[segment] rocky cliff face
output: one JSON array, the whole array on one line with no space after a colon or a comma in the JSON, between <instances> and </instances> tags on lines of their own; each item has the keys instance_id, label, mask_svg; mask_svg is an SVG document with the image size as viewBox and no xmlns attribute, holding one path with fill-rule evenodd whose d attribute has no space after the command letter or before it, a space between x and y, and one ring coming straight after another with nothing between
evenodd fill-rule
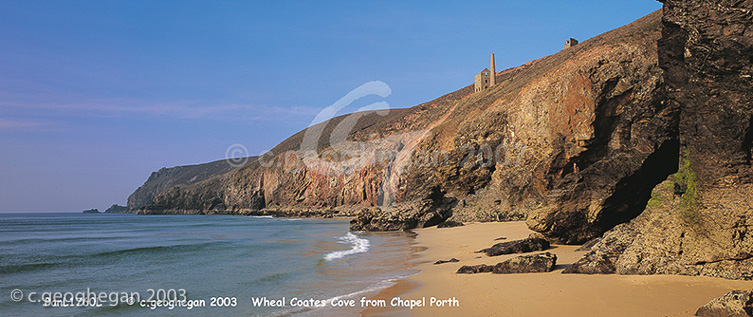
<instances>
[{"instance_id":1,"label":"rocky cliff face","mask_svg":"<svg viewBox=\"0 0 753 317\"><path fill-rule=\"evenodd\" d=\"M142 207L151 204L154 198L160 194L175 187L180 187L203 181L212 177L227 173L235 168L232 164L228 164L227 160L220 160L212 162L201 164L171 167L172 168L163 168L151 174L144 184L128 197L128 202L127 206L129 211L135 211ZM249 158L250 161L255 158Z\"/></svg>"},{"instance_id":2,"label":"rocky cliff face","mask_svg":"<svg viewBox=\"0 0 753 317\"><path fill-rule=\"evenodd\" d=\"M656 12L629 25L518 68L509 78L502 78L496 88L468 97L472 101L457 108L456 115L433 131L432 136L419 145L419 149L430 152L447 151L449 163L436 168L432 166L405 175L401 192L406 200L413 198L411 189L425 184L438 185L450 195L462 200L454 215L459 220L501 220L526 216L529 227L563 242L578 243L599 235L606 230L639 214L650 197L651 188L676 170L677 134L673 126L678 120L676 107L661 102L662 71L658 66L656 42L660 36L660 12Z\"/></svg>"},{"instance_id":3,"label":"rocky cliff face","mask_svg":"<svg viewBox=\"0 0 753 317\"><path fill-rule=\"evenodd\" d=\"M668 0L664 2L663 33L659 43L660 65L665 71L666 94L663 102L680 108L678 132L682 148L678 155L681 161L679 172L656 188L646 211L633 221L610 230L570 271L584 273L654 274L663 273L716 276L739 279L753 279L753 240L747 232L753 222L753 171L751 167L751 143L753 139L753 19L753 1L680 1Z\"/></svg>"},{"instance_id":4,"label":"rocky cliff face","mask_svg":"<svg viewBox=\"0 0 753 317\"><path fill-rule=\"evenodd\" d=\"M298 213L302 210L309 212L353 214L365 208L370 217L361 217L355 228L388 229L407 227L391 225L397 214L411 215L408 219L429 219L436 215L462 221L527 219L532 228L558 240L573 243L582 242L638 215L649 199L652 188L676 170L679 141L677 132L678 112L676 104L666 103L662 100L663 72L658 66L657 41L661 35L661 12L656 12L633 23L547 57L497 73L497 85L475 94L469 86L430 102L408 109L363 112L334 118L296 134L256 161L224 176L169 190L158 196L142 211L146 213ZM435 223L410 220L417 224Z\"/></svg>"}]
</instances>

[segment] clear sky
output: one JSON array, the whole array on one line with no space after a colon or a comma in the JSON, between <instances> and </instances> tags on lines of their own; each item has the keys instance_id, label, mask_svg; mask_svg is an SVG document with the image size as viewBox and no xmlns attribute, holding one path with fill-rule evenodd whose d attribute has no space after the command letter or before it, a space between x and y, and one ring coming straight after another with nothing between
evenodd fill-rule
<instances>
[{"instance_id":1,"label":"clear sky","mask_svg":"<svg viewBox=\"0 0 753 317\"><path fill-rule=\"evenodd\" d=\"M388 84L393 93L385 99L391 107L410 107L471 84L476 73L488 65L490 52L496 55L498 71L558 52L569 36L582 41L631 22L662 7L653 0L489 1L238 1L23 1L0 0L0 212L29 211L78 211L90 208L106 208L113 203L126 204L127 196L159 168L224 159L227 146L241 143L255 156L307 126L318 112L360 85L377 79Z\"/></svg>"}]
</instances>

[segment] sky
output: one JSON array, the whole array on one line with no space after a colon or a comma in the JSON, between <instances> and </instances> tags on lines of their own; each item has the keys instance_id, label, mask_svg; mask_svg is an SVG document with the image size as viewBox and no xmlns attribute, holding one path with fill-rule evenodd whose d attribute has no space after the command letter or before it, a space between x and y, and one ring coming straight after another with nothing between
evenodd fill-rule
<instances>
[{"instance_id":1,"label":"sky","mask_svg":"<svg viewBox=\"0 0 753 317\"><path fill-rule=\"evenodd\" d=\"M235 144L243 145L250 155L258 155L311 124L318 113L367 81L383 81L392 92L381 100L393 108L411 107L472 84L475 73L488 66L490 53L495 53L498 71L558 52L569 36L582 41L631 22L662 7L654 0L484 1L358 1L23 1L0 0L0 212L26 212L79 211L91 208L104 209L115 203L125 205L128 196L159 168L225 159L226 149ZM351 112L373 100L365 99L340 110L339 114Z\"/></svg>"}]
</instances>

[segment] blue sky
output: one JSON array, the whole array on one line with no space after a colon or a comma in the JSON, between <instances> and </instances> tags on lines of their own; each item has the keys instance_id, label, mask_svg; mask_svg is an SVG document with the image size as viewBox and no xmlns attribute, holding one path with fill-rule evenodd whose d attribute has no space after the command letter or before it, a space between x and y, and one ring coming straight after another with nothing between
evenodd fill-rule
<instances>
[{"instance_id":1,"label":"blue sky","mask_svg":"<svg viewBox=\"0 0 753 317\"><path fill-rule=\"evenodd\" d=\"M224 158L227 147L241 143L255 156L307 126L317 113L363 83L377 79L388 84L393 93L384 100L392 107L410 107L471 84L476 73L488 65L490 52L496 54L498 71L558 52L568 37L584 40L629 23L661 7L658 1L459 1L450 3L430 1L5 1L0 2L0 212L39 211L77 211L125 203L128 195L145 181L151 172L163 167L205 162Z\"/></svg>"}]
</instances>

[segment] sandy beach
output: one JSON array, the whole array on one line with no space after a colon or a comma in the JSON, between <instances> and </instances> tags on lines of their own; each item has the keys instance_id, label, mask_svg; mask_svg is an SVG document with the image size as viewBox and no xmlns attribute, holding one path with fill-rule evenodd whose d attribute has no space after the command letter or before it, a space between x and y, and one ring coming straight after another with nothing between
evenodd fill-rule
<instances>
[{"instance_id":1,"label":"sandy beach","mask_svg":"<svg viewBox=\"0 0 753 317\"><path fill-rule=\"evenodd\" d=\"M548 273L514 274L456 274L457 269L464 265L495 264L517 255L489 257L484 254L474 252L498 242L526 238L531 232L523 222L475 223L453 228L431 228L415 230L417 237L418 253L417 266L422 272L383 291L373 298L417 300L425 298L426 307L417 307L413 309L374 309L364 311L364 315L377 316L411 315L416 316L692 316L699 307L731 290L753 288L753 282L729 280L718 278L665 275L640 276L561 274L564 267L576 261L585 252L575 251L579 246L554 245L549 251L557 255L557 265L553 271ZM458 306L446 301L444 307L430 307L431 297L441 300L457 299ZM434 265L433 261L455 258L460 262Z\"/></svg>"}]
</instances>

